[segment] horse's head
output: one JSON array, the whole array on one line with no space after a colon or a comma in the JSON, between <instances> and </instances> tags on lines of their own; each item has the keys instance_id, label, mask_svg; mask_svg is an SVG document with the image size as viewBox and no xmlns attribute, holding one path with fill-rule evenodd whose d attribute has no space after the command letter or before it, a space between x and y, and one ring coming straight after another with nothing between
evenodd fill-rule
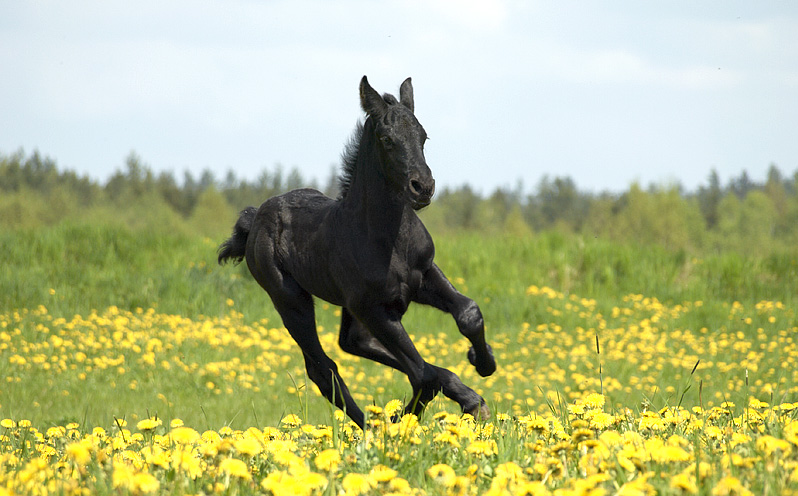
<instances>
[{"instance_id":1,"label":"horse's head","mask_svg":"<svg viewBox=\"0 0 798 496\"><path fill-rule=\"evenodd\" d=\"M373 122L377 149L384 175L393 189L404 196L414 209L418 210L428 205L434 193L435 183L424 156L424 145L427 138L426 132L414 115L413 89L410 77L401 84L399 101L392 95L387 94L380 96L369 84L365 76L361 79L360 90L361 106Z\"/></svg>"}]
</instances>

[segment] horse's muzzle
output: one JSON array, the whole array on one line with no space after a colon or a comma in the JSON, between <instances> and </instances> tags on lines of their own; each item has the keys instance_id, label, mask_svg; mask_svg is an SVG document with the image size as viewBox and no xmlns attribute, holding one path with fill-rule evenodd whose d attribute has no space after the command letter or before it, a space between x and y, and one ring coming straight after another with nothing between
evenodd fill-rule
<instances>
[{"instance_id":1,"label":"horse's muzzle","mask_svg":"<svg viewBox=\"0 0 798 496\"><path fill-rule=\"evenodd\" d=\"M408 180L407 191L413 210L419 210L429 205L434 194L435 190L435 182L430 174L427 178L423 178L418 174L413 174Z\"/></svg>"}]
</instances>

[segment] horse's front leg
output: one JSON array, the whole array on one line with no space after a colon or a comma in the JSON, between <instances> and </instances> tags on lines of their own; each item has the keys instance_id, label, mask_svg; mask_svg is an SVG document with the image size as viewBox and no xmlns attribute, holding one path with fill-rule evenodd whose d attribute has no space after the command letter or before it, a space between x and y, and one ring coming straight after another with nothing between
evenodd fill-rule
<instances>
[{"instance_id":1,"label":"horse's front leg","mask_svg":"<svg viewBox=\"0 0 798 496\"><path fill-rule=\"evenodd\" d=\"M438 368L428 363L421 357L401 323L399 313L385 308L379 305L367 305L348 309L352 318L342 318L342 349L349 352L374 360L392 367L406 374L413 389L413 395L404 412L419 416L428 402L432 400L444 386L440 380Z\"/></svg>"},{"instance_id":2,"label":"horse's front leg","mask_svg":"<svg viewBox=\"0 0 798 496\"><path fill-rule=\"evenodd\" d=\"M452 315L461 333L470 341L472 345L468 353L468 358L470 362L481 376L490 376L496 369L496 365L492 350L485 340L484 323L481 311L474 301L457 291L438 266L433 263L430 269L425 273L420 287L413 301L435 307Z\"/></svg>"},{"instance_id":3,"label":"horse's front leg","mask_svg":"<svg viewBox=\"0 0 798 496\"><path fill-rule=\"evenodd\" d=\"M406 408L406 413L420 414L422 407L433 397L439 386L446 396L460 404L463 411L471 414L476 418L486 419L490 417L490 412L483 398L471 389L463 384L457 375L444 368L426 363L425 367L434 369L438 375L438 383L428 381L426 385L414 390L413 398ZM395 356L372 335L370 331L344 307L342 311L341 331L339 342L342 350L389 366L405 373L403 366Z\"/></svg>"}]
</instances>

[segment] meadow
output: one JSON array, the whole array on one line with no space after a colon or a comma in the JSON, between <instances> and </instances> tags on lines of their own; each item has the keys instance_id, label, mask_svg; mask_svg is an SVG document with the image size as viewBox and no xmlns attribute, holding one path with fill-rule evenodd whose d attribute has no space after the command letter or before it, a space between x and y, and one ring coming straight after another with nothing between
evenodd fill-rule
<instances>
[{"instance_id":1,"label":"meadow","mask_svg":"<svg viewBox=\"0 0 798 496\"><path fill-rule=\"evenodd\" d=\"M456 233L436 237L437 262L457 287L480 303L499 366L493 377L480 378L466 360L467 343L449 317L429 308L412 307L404 322L424 358L451 369L488 400L494 418L482 422L463 415L445 397L434 400L420 419L407 415L396 424L387 420L400 408L410 389L405 377L389 369L342 353L337 346L338 309L318 301L316 309L321 339L359 403L369 411L369 428L361 432L330 406L306 378L302 358L264 294L242 266L217 267L215 257L219 239L148 229L132 229L110 223L64 222L51 227L10 229L0 233L5 268L0 277L0 494L256 494L788 494L798 492L798 263L790 254L743 257L734 253L691 253L554 232L521 237Z\"/></svg>"}]
</instances>

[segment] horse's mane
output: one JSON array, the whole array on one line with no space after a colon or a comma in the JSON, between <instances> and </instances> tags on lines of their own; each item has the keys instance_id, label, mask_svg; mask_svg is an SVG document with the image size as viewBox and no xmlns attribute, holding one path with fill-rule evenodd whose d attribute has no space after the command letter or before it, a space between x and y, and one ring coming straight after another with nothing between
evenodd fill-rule
<instances>
[{"instance_id":1,"label":"horse's mane","mask_svg":"<svg viewBox=\"0 0 798 496\"><path fill-rule=\"evenodd\" d=\"M345 146L341 156L342 163L341 172L339 176L339 191L338 200L345 198L355 174L355 166L360 146L363 136L365 123L359 120L355 129ZM389 105L395 105L400 102L391 94L386 93L382 95L384 101Z\"/></svg>"},{"instance_id":2,"label":"horse's mane","mask_svg":"<svg viewBox=\"0 0 798 496\"><path fill-rule=\"evenodd\" d=\"M347 142L341 155L341 171L338 179L339 183L339 190L338 199L340 200L346 197L355 173L355 168L360 145L364 131L364 122L358 121L355 129Z\"/></svg>"}]
</instances>

